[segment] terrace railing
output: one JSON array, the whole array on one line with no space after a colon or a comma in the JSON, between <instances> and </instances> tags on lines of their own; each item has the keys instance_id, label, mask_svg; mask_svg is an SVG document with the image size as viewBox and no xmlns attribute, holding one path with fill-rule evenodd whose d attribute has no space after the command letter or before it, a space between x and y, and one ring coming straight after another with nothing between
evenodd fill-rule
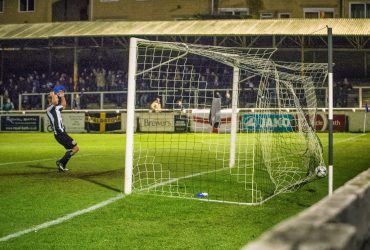
<instances>
[{"instance_id":1,"label":"terrace railing","mask_svg":"<svg viewBox=\"0 0 370 250\"><path fill-rule=\"evenodd\" d=\"M83 92L76 92L66 93L66 99L68 103L68 109L81 110L102 109L125 109L126 105L127 91L122 91ZM354 87L351 89L339 89L334 92L334 107L341 108L361 108L365 106L366 102L370 103L370 87ZM163 107L170 109L175 106L176 98L176 91L166 90L162 93L158 93L158 91L144 90L138 90L136 96L137 106L147 110L150 104L157 95L161 96ZM182 100L186 108L204 108L203 97L207 97L216 96L217 91L221 95L227 106L227 93L231 93L231 89L210 89L206 90L188 89L187 92L188 99ZM48 93L28 93L19 95L17 110L44 110L47 106L47 99ZM257 98L257 88L245 88L239 90L239 108L250 108L254 106ZM327 88L317 88L318 108L327 108L328 92ZM296 89L298 94L303 89ZM0 97L1 103L1 108L3 102L2 97ZM272 95L275 89L271 89Z\"/></svg>"}]
</instances>

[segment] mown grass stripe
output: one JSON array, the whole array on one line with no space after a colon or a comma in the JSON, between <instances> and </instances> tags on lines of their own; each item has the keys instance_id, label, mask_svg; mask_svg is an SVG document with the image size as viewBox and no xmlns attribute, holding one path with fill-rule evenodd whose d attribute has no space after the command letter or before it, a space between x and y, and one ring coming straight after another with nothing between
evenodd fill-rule
<instances>
[{"instance_id":1,"label":"mown grass stripe","mask_svg":"<svg viewBox=\"0 0 370 250\"><path fill-rule=\"evenodd\" d=\"M0 241L5 241L22 236L22 235L26 234L50 227L51 226L59 224L78 216L90 212L108 205L118 200L123 198L125 196L122 194L120 194L116 196L104 201L92 206L75 212L56 219L51 221L46 222L30 228L11 234L8 235L1 238L0 237Z\"/></svg>"}]
</instances>

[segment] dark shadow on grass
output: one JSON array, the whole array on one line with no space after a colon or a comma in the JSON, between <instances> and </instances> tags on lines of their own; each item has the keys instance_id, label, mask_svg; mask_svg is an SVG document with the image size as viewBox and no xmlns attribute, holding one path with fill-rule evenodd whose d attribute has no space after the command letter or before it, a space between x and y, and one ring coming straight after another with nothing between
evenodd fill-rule
<instances>
[{"instance_id":1,"label":"dark shadow on grass","mask_svg":"<svg viewBox=\"0 0 370 250\"><path fill-rule=\"evenodd\" d=\"M40 169L46 169L47 171L28 172L20 172L4 173L0 173L0 176L33 176L44 175L48 175L53 174L57 172L56 167L42 166L44 165L38 164L36 165L28 165L24 167L26 167Z\"/></svg>"},{"instance_id":2,"label":"dark shadow on grass","mask_svg":"<svg viewBox=\"0 0 370 250\"><path fill-rule=\"evenodd\" d=\"M58 174L63 175L68 178L74 178L82 180L99 186L116 192L120 193L123 191L119 189L108 185L93 179L94 177L105 176L109 178L110 177L114 177L122 173L118 173L123 170L122 169L118 169L106 171L97 172L89 173L76 173L72 170L69 172L65 172L65 173L57 171L56 167L45 166L40 164L37 164L33 165L27 165L26 167L30 168L39 169L44 169L48 171L26 172L3 173L0 173L0 177L19 176L29 177L33 176L46 175L53 175Z\"/></svg>"},{"instance_id":3,"label":"dark shadow on grass","mask_svg":"<svg viewBox=\"0 0 370 250\"><path fill-rule=\"evenodd\" d=\"M98 181L86 178L80 178L80 179L88 182L102 187L116 192L121 193L122 191L122 190L112 187L103 183L99 182Z\"/></svg>"},{"instance_id":4,"label":"dark shadow on grass","mask_svg":"<svg viewBox=\"0 0 370 250\"><path fill-rule=\"evenodd\" d=\"M103 183L96 180L92 179L93 177L104 176L104 175L108 177L116 176L118 174L116 173L120 171L123 169L116 169L114 170L104 171L100 172L90 173L74 173L76 174L71 173L71 176L90 183L103 187L116 192L120 193L123 191Z\"/></svg>"},{"instance_id":5,"label":"dark shadow on grass","mask_svg":"<svg viewBox=\"0 0 370 250\"><path fill-rule=\"evenodd\" d=\"M51 169L56 170L56 167L44 166L40 164L36 165L27 165L26 167L32 168L43 169Z\"/></svg>"}]
</instances>

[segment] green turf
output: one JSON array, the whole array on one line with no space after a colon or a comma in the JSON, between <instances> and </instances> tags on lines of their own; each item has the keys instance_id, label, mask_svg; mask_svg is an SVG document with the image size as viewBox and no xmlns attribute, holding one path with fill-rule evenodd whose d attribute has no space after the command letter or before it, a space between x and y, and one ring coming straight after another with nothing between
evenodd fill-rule
<instances>
[{"instance_id":1,"label":"green turf","mask_svg":"<svg viewBox=\"0 0 370 250\"><path fill-rule=\"evenodd\" d=\"M306 151L305 139L301 133L265 133L261 134L245 133L238 133L236 137L237 144L235 148L236 153L234 167L229 167L230 134L201 133L173 134L139 133L135 137L135 151L133 183L134 190L152 192L163 195L193 197L197 198L197 194L201 192L207 192L209 200L216 200L225 202L250 204L263 202L280 192L292 191L309 176L315 178L314 169L321 161L321 156L307 153L313 151ZM308 165L312 165L311 173L308 172Z\"/></svg>"},{"instance_id":2,"label":"green turf","mask_svg":"<svg viewBox=\"0 0 370 250\"><path fill-rule=\"evenodd\" d=\"M0 242L0 249L238 249L280 221L295 214L318 201L327 194L327 178L310 183L297 192L280 195L260 206L240 206L136 194L126 197L107 206L63 223L4 242ZM122 191L124 168L124 146L125 136L120 134L78 134L72 135L78 142L81 150L70 162L71 171L65 174L57 173L55 169L55 160L63 154L64 150L55 141L51 134L32 134L0 133L0 237L22 230L88 207L115 196ZM336 188L370 166L370 156L368 152L370 145L370 134L334 134L334 184ZM327 134L319 134L325 148L327 144Z\"/></svg>"}]
</instances>

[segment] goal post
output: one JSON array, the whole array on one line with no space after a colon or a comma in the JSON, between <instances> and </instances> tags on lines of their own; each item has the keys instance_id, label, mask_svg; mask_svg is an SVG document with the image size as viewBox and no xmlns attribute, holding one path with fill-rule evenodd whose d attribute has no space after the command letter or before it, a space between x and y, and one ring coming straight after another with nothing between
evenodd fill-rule
<instances>
[{"instance_id":1,"label":"goal post","mask_svg":"<svg viewBox=\"0 0 370 250\"><path fill-rule=\"evenodd\" d=\"M235 67L233 69L233 75L232 96L231 94L232 102L232 110L231 123L230 150L230 168L234 167L235 163L235 159L236 151L235 153L236 147L236 136L238 123L237 119L238 111L238 106L239 86L239 76L240 72L239 68Z\"/></svg>"},{"instance_id":2,"label":"goal post","mask_svg":"<svg viewBox=\"0 0 370 250\"><path fill-rule=\"evenodd\" d=\"M260 204L279 194L295 191L305 184L318 178L315 174L316 167L324 165L321 143L315 133L315 118L318 100L317 95L318 88L322 87L327 75L327 64L306 63L302 72L302 63L273 61L272 56L277 49L267 48L235 48L190 44L175 42L162 42L131 38L129 53L125 172L124 194L133 192L237 204L251 205ZM161 109L153 111L148 108L153 100L160 101Z\"/></svg>"},{"instance_id":3,"label":"goal post","mask_svg":"<svg viewBox=\"0 0 370 250\"><path fill-rule=\"evenodd\" d=\"M132 193L132 185L133 163L133 155L134 151L133 144L134 140L135 110L136 81L137 63L137 38L130 38L129 57L128 82L127 107L126 134L125 173L124 192L126 195Z\"/></svg>"}]
</instances>

